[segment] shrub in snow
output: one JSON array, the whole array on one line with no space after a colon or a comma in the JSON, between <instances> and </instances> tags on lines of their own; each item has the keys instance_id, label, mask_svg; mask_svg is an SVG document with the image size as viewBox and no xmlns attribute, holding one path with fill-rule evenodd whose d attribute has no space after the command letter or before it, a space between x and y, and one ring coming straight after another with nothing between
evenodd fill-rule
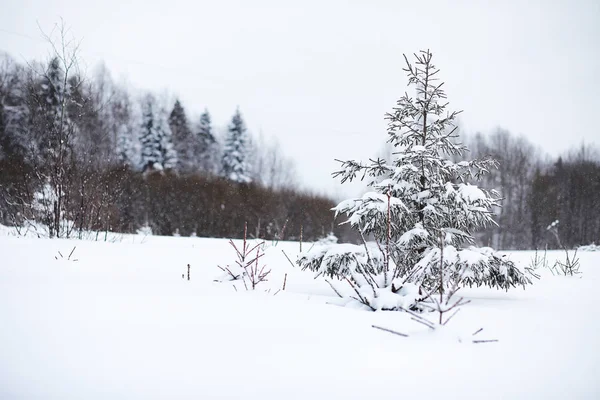
<instances>
[{"instance_id":1,"label":"shrub in snow","mask_svg":"<svg viewBox=\"0 0 600 400\"><path fill-rule=\"evenodd\" d=\"M57 252L58 256L57 254L54 259L59 260L59 256L61 260L63 260L76 262L79 260L74 258L73 259L73 254L75 251L76 247L75 245L66 258L63 255L60 251Z\"/></svg>"},{"instance_id":2,"label":"shrub in snow","mask_svg":"<svg viewBox=\"0 0 600 400\"><path fill-rule=\"evenodd\" d=\"M148 236L152 236L153 235L152 228L148 225L144 225L146 226L143 226L136 230L138 235Z\"/></svg>"},{"instance_id":3,"label":"shrub in snow","mask_svg":"<svg viewBox=\"0 0 600 400\"><path fill-rule=\"evenodd\" d=\"M321 245L325 245L334 244L338 242L338 239L331 231L326 237L322 238L317 241L317 244Z\"/></svg>"},{"instance_id":4,"label":"shrub in snow","mask_svg":"<svg viewBox=\"0 0 600 400\"><path fill-rule=\"evenodd\" d=\"M33 197L32 208L35 220L40 222L46 226L50 226L52 224L54 203L55 204L58 198L53 187L50 183L45 183L38 191L34 192ZM64 214L60 216L64 218Z\"/></svg>"},{"instance_id":5,"label":"shrub in snow","mask_svg":"<svg viewBox=\"0 0 600 400\"><path fill-rule=\"evenodd\" d=\"M600 251L600 245L596 245L593 243L589 245L579 246L576 250L590 252Z\"/></svg>"},{"instance_id":6,"label":"shrub in snow","mask_svg":"<svg viewBox=\"0 0 600 400\"><path fill-rule=\"evenodd\" d=\"M536 248L534 256L530 261L529 265L524 269L536 279L540 279L540 275L536 273L536 270L540 268L548 268L547 256L547 252L545 249L543 255L541 255Z\"/></svg>"},{"instance_id":7,"label":"shrub in snow","mask_svg":"<svg viewBox=\"0 0 600 400\"><path fill-rule=\"evenodd\" d=\"M570 255L568 250L565 249L565 257L564 261L559 259L555 263L551 270L555 274L567 276L573 276L582 273L579 271L580 263L579 259L577 255L578 250L576 249L572 255Z\"/></svg>"},{"instance_id":8,"label":"shrub in snow","mask_svg":"<svg viewBox=\"0 0 600 400\"><path fill-rule=\"evenodd\" d=\"M46 182L38 190L33 193L33 200L30 207L31 214L33 221L24 218L28 229L34 232L39 237L64 237L69 238L75 227L74 221L68 219L67 213L64 207L58 205L66 196L66 192L56 185Z\"/></svg>"},{"instance_id":9,"label":"shrub in snow","mask_svg":"<svg viewBox=\"0 0 600 400\"><path fill-rule=\"evenodd\" d=\"M226 267L216 266L224 272L216 281L232 281L241 280L247 290L255 290L258 285L262 282L266 282L271 270L267 269L265 265L259 265L260 258L264 256L263 246L265 242L261 242L251 247L247 240L247 224L244 225L244 235L241 249L231 239L229 243L235 249L237 259L233 266L227 265Z\"/></svg>"},{"instance_id":10,"label":"shrub in snow","mask_svg":"<svg viewBox=\"0 0 600 400\"><path fill-rule=\"evenodd\" d=\"M565 261L557 260L551 269L552 273L555 274L568 276L572 276L580 273L579 268L580 267L579 260L577 256L578 249L575 250L573 255L571 256L567 247L563 245L560 239L559 230L559 220L556 220L547 227L548 231L553 234L559 246L564 250L565 254Z\"/></svg>"},{"instance_id":11,"label":"shrub in snow","mask_svg":"<svg viewBox=\"0 0 600 400\"><path fill-rule=\"evenodd\" d=\"M529 284L530 280L508 260L489 249L476 249L472 234L475 230L494 225L492 209L498 205L497 192L484 190L467 182L479 179L498 163L491 159L454 162L450 158L457 158L467 150L465 146L456 143L454 122L459 112L448 112L445 94L437 77L438 70L432 63L432 55L428 50L417 54L414 67L405 56L409 86L416 88L415 97L404 94L391 113L387 114L389 142L395 149L391 163L381 158L367 162L343 161L341 170L333 174L344 182L361 177L372 190L359 198L343 201L335 208L336 214L346 214L349 223L363 235L372 235L376 241L381 257L365 243L363 250L353 249L354 257L347 250L317 249L319 256L302 258L299 264L324 274L335 272L350 285L350 298L372 309L397 309L414 297L415 286L424 293L443 292L455 284L484 285L506 289L513 286ZM446 253L445 262L439 263L442 250ZM336 289L344 298L348 295ZM444 280L440 281L439 276L442 271Z\"/></svg>"}]
</instances>

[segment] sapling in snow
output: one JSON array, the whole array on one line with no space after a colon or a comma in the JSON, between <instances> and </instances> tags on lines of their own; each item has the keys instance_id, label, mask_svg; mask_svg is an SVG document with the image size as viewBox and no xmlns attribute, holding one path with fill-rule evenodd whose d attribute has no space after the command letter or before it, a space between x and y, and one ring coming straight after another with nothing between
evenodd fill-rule
<instances>
[{"instance_id":1,"label":"sapling in snow","mask_svg":"<svg viewBox=\"0 0 600 400\"><path fill-rule=\"evenodd\" d=\"M562 248L565 252L565 261L556 260L554 265L550 269L553 274L557 274L567 276L572 276L580 273L579 268L579 259L577 256L578 249L575 249L573 256L570 256L569 251L561 242L558 228L559 226L559 220L556 220L550 224L547 229L555 238L560 248Z\"/></svg>"},{"instance_id":2,"label":"sapling in snow","mask_svg":"<svg viewBox=\"0 0 600 400\"><path fill-rule=\"evenodd\" d=\"M476 230L495 225L492 209L498 205L498 194L494 191L487 191L469 183L479 179L498 163L490 158L453 162L468 149L456 141L456 118L459 112L447 110L446 95L438 78L439 70L432 64L432 52L423 51L415 55L414 65L405 57L409 86L415 89L414 97L406 93L386 117L388 121L388 141L394 148L391 162L378 158L365 163L354 161L341 161L341 169L333 174L344 183L359 178L366 181L371 190L360 198L345 200L335 207L336 215L345 214L348 218L346 222L359 231L362 237L369 236L375 240L370 244L363 239L363 249L331 246L317 249L300 257L298 264L325 275L336 275L349 284L347 290L339 287L335 290L350 302L356 301L370 309L399 309L415 303L426 293L441 292L456 285L485 285L505 289L532 283L510 260L489 249L476 247L472 233ZM440 263L439 234L444 231L445 261Z\"/></svg>"},{"instance_id":3,"label":"sapling in snow","mask_svg":"<svg viewBox=\"0 0 600 400\"><path fill-rule=\"evenodd\" d=\"M71 261L76 262L79 260L77 259L72 258L73 254L75 251L76 247L75 245L68 255L66 259L67 261ZM58 252L58 256L55 256L55 259L58 260L60 255L60 259L65 259L65 258L61 252L59 250Z\"/></svg>"},{"instance_id":4,"label":"sapling in snow","mask_svg":"<svg viewBox=\"0 0 600 400\"><path fill-rule=\"evenodd\" d=\"M230 266L222 267L218 265L217 267L223 271L223 277L217 281L230 281L241 280L247 290L252 290L256 289L257 285L268 280L267 278L271 271L264 265L259 264L260 259L264 256L263 247L265 242L260 242L251 248L247 240L247 222L244 225L244 233L242 246L240 249L231 239L229 243L235 249L237 259L234 266Z\"/></svg>"}]
</instances>

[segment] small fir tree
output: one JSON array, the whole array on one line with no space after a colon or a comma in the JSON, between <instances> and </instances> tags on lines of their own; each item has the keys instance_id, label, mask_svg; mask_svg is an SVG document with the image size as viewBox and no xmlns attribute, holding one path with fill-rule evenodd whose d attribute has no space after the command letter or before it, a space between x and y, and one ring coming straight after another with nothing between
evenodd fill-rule
<instances>
[{"instance_id":1,"label":"small fir tree","mask_svg":"<svg viewBox=\"0 0 600 400\"><path fill-rule=\"evenodd\" d=\"M211 121L211 117L207 109L205 109L200 118L198 128L198 132L196 136L196 147L195 152L196 158L196 162L201 171L214 173L219 169L216 167L218 159L217 157L218 149L218 144L214 135Z\"/></svg>"},{"instance_id":2,"label":"small fir tree","mask_svg":"<svg viewBox=\"0 0 600 400\"><path fill-rule=\"evenodd\" d=\"M142 150L141 159L142 171L146 172L152 171L175 170L177 165L177 155L173 147L171 131L167 119L165 110L160 108L152 95L147 95L142 104L142 121L140 139Z\"/></svg>"},{"instance_id":3,"label":"small fir tree","mask_svg":"<svg viewBox=\"0 0 600 400\"><path fill-rule=\"evenodd\" d=\"M27 161L31 161L32 155L37 152L31 150L35 145L35 141L32 139L29 125L30 117L30 111L27 100L27 96L25 82L23 82L22 71L19 67L15 67L11 75L7 76L6 91L1 97L0 102L0 106L3 116L3 128L0 132L0 158L4 156L19 162Z\"/></svg>"},{"instance_id":4,"label":"small fir tree","mask_svg":"<svg viewBox=\"0 0 600 400\"><path fill-rule=\"evenodd\" d=\"M156 170L160 171L163 170L162 159L162 154L161 139L157 128L158 124L156 116L156 102L152 95L147 95L144 99L142 105L142 121L140 134L141 150L141 168L143 172Z\"/></svg>"},{"instance_id":5,"label":"small fir tree","mask_svg":"<svg viewBox=\"0 0 600 400\"><path fill-rule=\"evenodd\" d=\"M50 61L47 69L40 83L39 100L39 114L45 116L41 127L42 133L42 147L45 159L48 157L55 157L60 158L65 157L62 153L71 151L65 145L65 136L68 134L70 125L67 111L68 83L61 60L57 57L53 57Z\"/></svg>"},{"instance_id":6,"label":"small fir tree","mask_svg":"<svg viewBox=\"0 0 600 400\"><path fill-rule=\"evenodd\" d=\"M134 152L133 133L129 126L125 123L121 123L117 129L117 136L116 148L117 158L120 166L132 167L134 165L133 160L134 159L133 152Z\"/></svg>"},{"instance_id":7,"label":"small fir tree","mask_svg":"<svg viewBox=\"0 0 600 400\"><path fill-rule=\"evenodd\" d=\"M414 97L405 93L391 113L387 114L389 143L395 148L391 162L379 158L365 163L342 161L342 169L334 174L343 183L357 178L366 179L372 190L360 198L343 201L335 208L336 214L347 214L349 223L364 237L372 234L378 246L367 246L358 254L342 249L316 252L318 259L305 255L299 261L301 265L322 272L343 271L344 279L351 285L348 299L356 300L374 310L407 308L433 292L443 293L446 289L458 285L487 285L506 289L531 282L509 260L495 253L492 249L475 247L473 231L494 225L492 208L498 204L497 193L484 190L467 182L479 179L498 164L490 159L455 162L451 160L467 151L465 146L456 143L456 128L454 124L458 113L447 111L446 95L437 75L439 71L432 63L432 55L428 50L417 53L414 67L405 56L408 85L416 89Z\"/></svg>"},{"instance_id":8,"label":"small fir tree","mask_svg":"<svg viewBox=\"0 0 600 400\"><path fill-rule=\"evenodd\" d=\"M228 128L228 132L225 140L222 161L222 175L226 178L234 182L241 183L247 183L251 182L250 173L250 169L248 161L249 153L249 145L250 139L248 135L247 130L239 109L237 109Z\"/></svg>"},{"instance_id":9,"label":"small fir tree","mask_svg":"<svg viewBox=\"0 0 600 400\"><path fill-rule=\"evenodd\" d=\"M175 152L177 153L178 163L178 169L183 172L193 172L197 166L194 159L194 142L193 137L185 111L179 100L176 100L173 109L170 114L168 121L172 136Z\"/></svg>"},{"instance_id":10,"label":"small fir tree","mask_svg":"<svg viewBox=\"0 0 600 400\"><path fill-rule=\"evenodd\" d=\"M157 127L161 145L161 150L162 164L165 170L177 172L179 163L178 155L173 142L173 135L168 122L167 111L163 108L159 110L158 119L158 125Z\"/></svg>"}]
</instances>

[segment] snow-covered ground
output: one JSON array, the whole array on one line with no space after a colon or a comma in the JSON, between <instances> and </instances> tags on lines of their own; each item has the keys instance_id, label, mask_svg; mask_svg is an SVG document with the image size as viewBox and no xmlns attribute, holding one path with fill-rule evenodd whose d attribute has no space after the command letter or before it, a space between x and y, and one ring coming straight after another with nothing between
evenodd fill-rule
<instances>
[{"instance_id":1,"label":"snow-covered ground","mask_svg":"<svg viewBox=\"0 0 600 400\"><path fill-rule=\"evenodd\" d=\"M6 228L0 240L0 399L301 399L600 399L600 315L597 289L600 284L600 252L580 252L582 275L574 277L553 276L549 271L541 271L542 278L529 288L504 292L482 288L461 290L463 296L471 300L449 324L449 332L431 333L404 313L359 311L328 304L334 294L325 282L290 265L281 250L295 260L299 243L267 243L265 261L273 270L268 283L256 292L246 292L242 284L213 282L222 273L215 265L233 263L234 253L226 240L117 235L107 242L8 237ZM455 334L469 334L483 326L482 339L499 339L498 343L483 344L459 343ZM531 260L532 252L514 252L509 255L523 266ZM407 339L370 327L375 324L412 335ZM191 264L191 280L181 279ZM286 290L275 293L282 285L287 272ZM550 260L563 255L559 252L551 252Z\"/></svg>"}]
</instances>

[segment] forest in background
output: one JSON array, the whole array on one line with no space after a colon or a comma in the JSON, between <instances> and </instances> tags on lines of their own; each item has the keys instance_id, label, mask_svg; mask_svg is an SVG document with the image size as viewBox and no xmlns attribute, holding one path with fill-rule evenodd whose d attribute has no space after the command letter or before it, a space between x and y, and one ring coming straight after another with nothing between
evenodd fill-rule
<instances>
[{"instance_id":1,"label":"forest in background","mask_svg":"<svg viewBox=\"0 0 600 400\"><path fill-rule=\"evenodd\" d=\"M203 110L198 121L190 121L188 112L178 99L171 102L152 93L139 93L113 81L105 68L99 68L93 76L85 79L78 69L77 48L62 36L48 62L19 63L6 54L0 56L0 224L21 226L43 224L51 237L76 237L89 230L133 232L143 228L162 235L180 234L213 237L241 237L245 222L252 237L296 239L315 240L332 232L343 241L357 241L356 237L345 225L339 226L331 210L337 204L332 199L299 190L295 177L293 161L285 157L280 147L248 132L240 109L232 110L231 123L224 129L214 128L208 109ZM557 248L559 244L546 228L556 220L562 244L569 247L600 242L600 155L595 147L583 144L556 158L549 157L522 136L499 129L492 134L462 135L474 158L489 156L499 160L499 168L485 176L482 186L500 192L502 207L496 210L498 226L481 233L477 238L484 244L503 249Z\"/></svg>"},{"instance_id":2,"label":"forest in background","mask_svg":"<svg viewBox=\"0 0 600 400\"><path fill-rule=\"evenodd\" d=\"M572 248L577 246L600 242L600 152L592 145L582 143L558 156L551 157L530 142L523 136L516 136L504 129L499 129L488 135L481 134L467 135L464 139L471 151L471 155L476 158L488 155L499 161L499 167L485 176L481 184L487 188L497 190L500 194L502 207L496 210L498 226L488 230L480 235L482 242L496 248L507 249L533 249L558 248L562 245ZM561 244L549 228L553 224L557 227Z\"/></svg>"},{"instance_id":3,"label":"forest in background","mask_svg":"<svg viewBox=\"0 0 600 400\"><path fill-rule=\"evenodd\" d=\"M78 68L77 48L61 32L60 40L53 43L54 55L46 62L19 63L6 54L0 55L0 223L29 229L44 226L50 237L79 237L90 231L136 232L141 229L155 234L215 237L241 237L247 222L249 235L269 239L296 239L315 240L333 232L343 238L345 228L334 225L331 209L336 203L330 199L298 188L293 162L285 156L277 143L251 134L247 129L240 109L232 110L231 121L225 129L214 128L208 109L203 110L198 121L191 121L181 102L147 92L141 93L114 82L105 68L100 67L92 77L84 79Z\"/></svg>"}]
</instances>

